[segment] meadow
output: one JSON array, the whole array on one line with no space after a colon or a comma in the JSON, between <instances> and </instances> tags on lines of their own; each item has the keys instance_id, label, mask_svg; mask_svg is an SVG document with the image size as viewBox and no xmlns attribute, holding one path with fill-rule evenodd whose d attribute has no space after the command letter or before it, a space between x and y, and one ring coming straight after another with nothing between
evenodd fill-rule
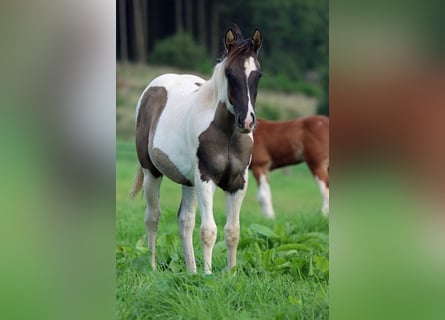
<instances>
[{"instance_id":1,"label":"meadow","mask_svg":"<svg viewBox=\"0 0 445 320\"><path fill-rule=\"evenodd\" d=\"M144 222L145 203L141 193L133 201L127 196L131 189L137 166L135 147L130 133L131 129L122 119L134 117L134 100L138 98L131 91L140 93L142 78L146 78L144 87L152 78L143 76L144 71L131 73L131 67L118 66L117 94L118 108L117 132L116 165L116 319L328 319L329 251L329 222L320 212L321 198L315 182L305 164L271 172L270 180L275 211L277 216L274 221L263 217L256 197L257 189L254 177L250 174L247 194L242 206L240 221L241 226L237 266L230 271L226 271L226 250L223 232L225 222L224 195L220 189L216 191L214 205L214 217L219 230L213 254L213 274L207 276L203 272L202 249L199 238L200 215L198 210L193 241L198 270L197 274L186 274L176 217L180 201L180 186L164 178L160 198L162 212L157 239L157 271L151 270Z\"/></svg>"}]
</instances>

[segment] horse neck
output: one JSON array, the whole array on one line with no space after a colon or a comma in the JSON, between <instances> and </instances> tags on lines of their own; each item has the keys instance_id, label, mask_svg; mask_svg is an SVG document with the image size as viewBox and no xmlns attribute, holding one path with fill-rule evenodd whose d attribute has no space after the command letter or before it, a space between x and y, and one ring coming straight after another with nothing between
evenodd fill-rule
<instances>
[{"instance_id":1,"label":"horse neck","mask_svg":"<svg viewBox=\"0 0 445 320\"><path fill-rule=\"evenodd\" d=\"M211 77L201 88L198 92L199 92L201 102L200 106L207 108L211 108L214 113L213 119L215 127L226 132L231 132L235 129L234 124L234 114L233 107L228 100L227 89L227 81L224 74L225 63L225 59L215 66Z\"/></svg>"},{"instance_id":2,"label":"horse neck","mask_svg":"<svg viewBox=\"0 0 445 320\"><path fill-rule=\"evenodd\" d=\"M230 103L228 99L228 94L227 81L225 77L224 73L226 58L225 59L216 65L215 65L213 73L211 77L207 83L208 88L212 93L212 95L215 100L213 104L214 106L218 106L219 103L224 103L233 113L233 107Z\"/></svg>"}]
</instances>

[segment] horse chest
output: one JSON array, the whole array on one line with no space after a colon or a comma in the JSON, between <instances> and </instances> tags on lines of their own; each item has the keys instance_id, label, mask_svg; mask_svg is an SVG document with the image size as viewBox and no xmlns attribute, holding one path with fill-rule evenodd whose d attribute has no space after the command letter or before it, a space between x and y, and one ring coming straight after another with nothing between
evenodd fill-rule
<instances>
[{"instance_id":1,"label":"horse chest","mask_svg":"<svg viewBox=\"0 0 445 320\"><path fill-rule=\"evenodd\" d=\"M197 150L198 162L198 167L200 171L200 176L203 181L213 180L221 189L232 193L244 188L245 182L245 175L246 169L250 161L253 145L252 138L248 135L243 135L236 133L226 133L218 129L213 124L199 136L199 146Z\"/></svg>"}]
</instances>

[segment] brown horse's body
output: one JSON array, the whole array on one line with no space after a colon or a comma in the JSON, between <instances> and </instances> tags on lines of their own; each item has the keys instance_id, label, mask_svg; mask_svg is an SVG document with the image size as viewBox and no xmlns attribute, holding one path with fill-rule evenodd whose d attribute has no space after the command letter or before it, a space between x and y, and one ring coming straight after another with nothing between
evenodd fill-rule
<instances>
[{"instance_id":1,"label":"brown horse's body","mask_svg":"<svg viewBox=\"0 0 445 320\"><path fill-rule=\"evenodd\" d=\"M323 198L322 212L326 215L329 211L329 118L324 116L317 115L285 121L274 121L258 120L254 135L254 148L250 167L256 179L258 186L258 198L264 215L270 217L274 217L274 213L272 205L270 188L268 181L268 175L269 171L279 168L304 162L306 162L318 184Z\"/></svg>"}]
</instances>

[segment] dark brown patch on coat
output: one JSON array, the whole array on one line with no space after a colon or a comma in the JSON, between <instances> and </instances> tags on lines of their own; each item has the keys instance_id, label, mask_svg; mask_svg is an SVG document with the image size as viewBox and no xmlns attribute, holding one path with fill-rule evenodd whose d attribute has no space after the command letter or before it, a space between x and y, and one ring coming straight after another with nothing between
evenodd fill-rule
<instances>
[{"instance_id":1,"label":"dark brown patch on coat","mask_svg":"<svg viewBox=\"0 0 445 320\"><path fill-rule=\"evenodd\" d=\"M164 173L167 176L172 180L177 183L188 186L192 186L193 185L178 169L165 152L158 148L152 148L151 151L151 156L153 160Z\"/></svg>"},{"instance_id":2,"label":"dark brown patch on coat","mask_svg":"<svg viewBox=\"0 0 445 320\"><path fill-rule=\"evenodd\" d=\"M213 180L220 188L231 193L244 188L245 184L244 174L250 159L253 147L252 139L247 134L241 134L235 126L235 122L234 115L229 112L224 103L219 103L215 116L208 129L203 132L199 137L199 146L197 151L197 155L199 160L199 168L201 175L201 180L206 181Z\"/></svg>"},{"instance_id":3,"label":"dark brown patch on coat","mask_svg":"<svg viewBox=\"0 0 445 320\"><path fill-rule=\"evenodd\" d=\"M153 164L149 157L148 150L148 145L153 136L159 118L167 102L167 90L163 87L150 87L143 95L139 109L136 125L136 146L138 159L142 167L150 170L151 174L156 177L162 176L162 174Z\"/></svg>"}]
</instances>

